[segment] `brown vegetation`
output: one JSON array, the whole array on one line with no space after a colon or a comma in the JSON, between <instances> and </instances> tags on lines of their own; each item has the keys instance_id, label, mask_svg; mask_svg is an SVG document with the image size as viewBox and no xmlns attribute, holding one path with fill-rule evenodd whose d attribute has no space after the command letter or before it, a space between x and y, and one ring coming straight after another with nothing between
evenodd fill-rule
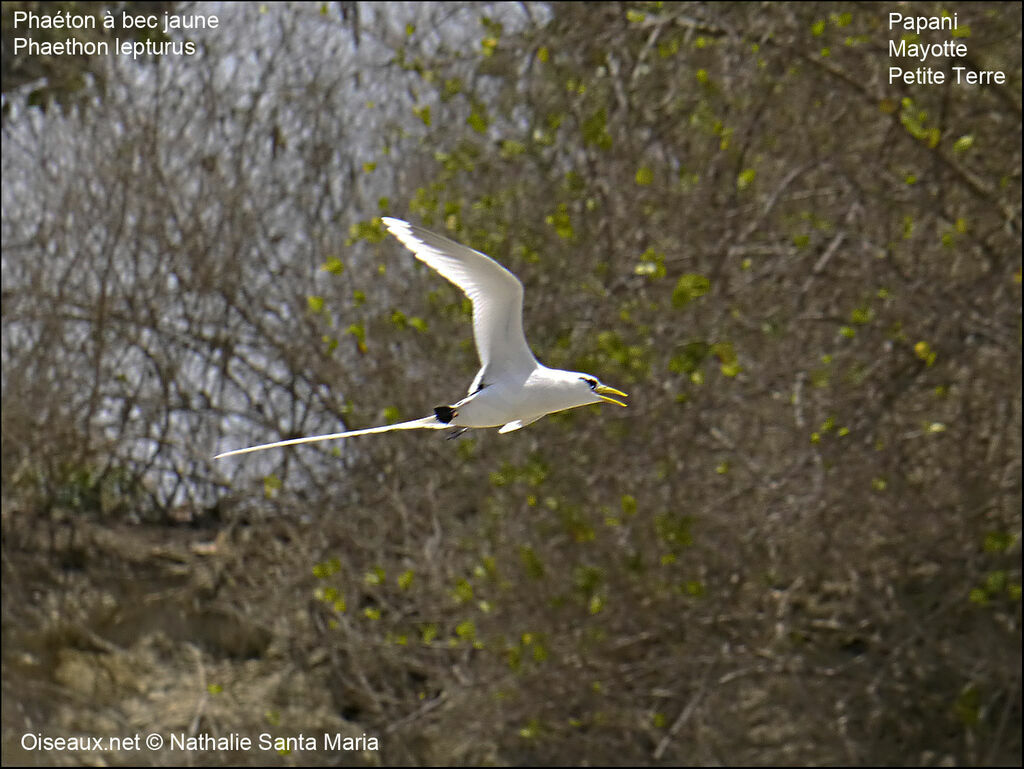
<instances>
[{"instance_id":1,"label":"brown vegetation","mask_svg":"<svg viewBox=\"0 0 1024 769\"><path fill-rule=\"evenodd\" d=\"M873 4L553 4L492 6L424 5L399 20L388 6L349 8L231 6L196 58L88 62L103 75L87 109L70 100L62 111L5 100L3 156L3 750L5 763L224 763L1019 764L1021 760L1021 23L1019 5L970 3L957 14L970 68L1004 70L1006 86L890 86L886 9ZM393 434L212 462L217 450L418 416L459 397L476 370L466 301L383 232L378 215L403 216L492 254L524 280L526 334L544 364L589 371L631 394L629 409L576 409L511 434ZM209 752L25 752L21 735L24 734L373 735L378 751Z\"/></svg>"}]
</instances>

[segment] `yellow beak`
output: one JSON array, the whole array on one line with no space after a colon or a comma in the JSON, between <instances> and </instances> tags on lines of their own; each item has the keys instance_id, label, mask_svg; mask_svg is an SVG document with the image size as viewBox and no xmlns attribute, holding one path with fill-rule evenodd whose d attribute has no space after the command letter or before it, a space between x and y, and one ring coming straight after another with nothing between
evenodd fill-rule
<instances>
[{"instance_id":1,"label":"yellow beak","mask_svg":"<svg viewBox=\"0 0 1024 769\"><path fill-rule=\"evenodd\" d=\"M625 398L629 395L616 389L605 385L599 385L594 390L604 401L624 407L628 406L627 404L609 396L612 395L619 396Z\"/></svg>"}]
</instances>

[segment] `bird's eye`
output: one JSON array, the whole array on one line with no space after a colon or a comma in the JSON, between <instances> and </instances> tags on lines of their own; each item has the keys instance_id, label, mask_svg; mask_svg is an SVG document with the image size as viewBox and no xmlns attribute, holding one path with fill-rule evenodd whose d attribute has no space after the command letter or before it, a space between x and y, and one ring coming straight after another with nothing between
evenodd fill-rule
<instances>
[{"instance_id":1,"label":"bird's eye","mask_svg":"<svg viewBox=\"0 0 1024 769\"><path fill-rule=\"evenodd\" d=\"M597 385L597 380L584 377L580 378L587 383L591 390L595 389Z\"/></svg>"}]
</instances>

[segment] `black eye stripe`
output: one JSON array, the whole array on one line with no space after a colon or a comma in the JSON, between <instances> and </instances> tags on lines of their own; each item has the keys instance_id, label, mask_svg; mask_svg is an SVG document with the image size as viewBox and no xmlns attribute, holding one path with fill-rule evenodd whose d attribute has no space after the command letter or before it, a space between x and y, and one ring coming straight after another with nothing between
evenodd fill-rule
<instances>
[{"instance_id":1,"label":"black eye stripe","mask_svg":"<svg viewBox=\"0 0 1024 769\"><path fill-rule=\"evenodd\" d=\"M597 384L597 380L591 379L584 377L580 377L581 380L586 382L592 390L596 388Z\"/></svg>"}]
</instances>

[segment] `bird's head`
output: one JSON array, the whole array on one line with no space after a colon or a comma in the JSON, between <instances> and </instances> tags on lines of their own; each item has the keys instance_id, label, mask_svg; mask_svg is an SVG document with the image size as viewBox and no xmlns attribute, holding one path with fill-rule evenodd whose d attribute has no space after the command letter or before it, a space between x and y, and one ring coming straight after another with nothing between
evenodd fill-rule
<instances>
[{"instance_id":1,"label":"bird's head","mask_svg":"<svg viewBox=\"0 0 1024 769\"><path fill-rule=\"evenodd\" d=\"M602 384L597 378L587 374L574 372L575 379L574 388L579 390L584 404L589 403L609 402L626 408L627 404L610 396L628 397L627 394L609 386Z\"/></svg>"}]
</instances>

